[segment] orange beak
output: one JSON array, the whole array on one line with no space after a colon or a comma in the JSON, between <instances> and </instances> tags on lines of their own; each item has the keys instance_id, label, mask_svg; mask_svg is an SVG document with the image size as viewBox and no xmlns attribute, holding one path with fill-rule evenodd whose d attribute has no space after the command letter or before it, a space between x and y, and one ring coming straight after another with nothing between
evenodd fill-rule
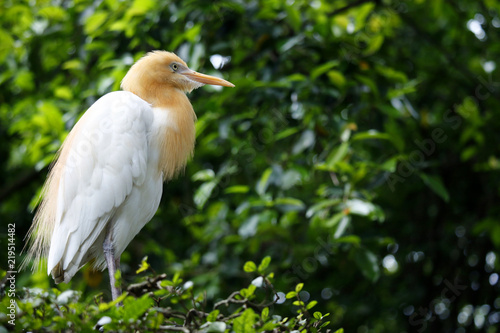
<instances>
[{"instance_id":1,"label":"orange beak","mask_svg":"<svg viewBox=\"0 0 500 333\"><path fill-rule=\"evenodd\" d=\"M223 79L217 77L204 74L190 70L182 73L180 73L186 76L190 79L197 82L205 84L214 85L224 86L229 87L235 87L235 85L230 82Z\"/></svg>"}]
</instances>

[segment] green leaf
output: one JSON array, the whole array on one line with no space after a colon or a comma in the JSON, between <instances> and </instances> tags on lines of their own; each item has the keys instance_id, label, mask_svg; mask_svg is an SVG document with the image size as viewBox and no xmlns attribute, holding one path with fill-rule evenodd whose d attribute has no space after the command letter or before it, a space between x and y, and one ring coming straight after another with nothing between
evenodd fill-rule
<instances>
[{"instance_id":1,"label":"green leaf","mask_svg":"<svg viewBox=\"0 0 500 333\"><path fill-rule=\"evenodd\" d=\"M207 321L212 322L216 322L217 320L217 318L220 312L220 310L216 309L209 313L209 315L207 317Z\"/></svg>"},{"instance_id":2,"label":"green leaf","mask_svg":"<svg viewBox=\"0 0 500 333\"><path fill-rule=\"evenodd\" d=\"M267 257L264 257L258 267L258 272L262 274L263 274L265 270L266 270L269 265L271 261L271 257L269 256L265 256Z\"/></svg>"},{"instance_id":3,"label":"green leaf","mask_svg":"<svg viewBox=\"0 0 500 333\"><path fill-rule=\"evenodd\" d=\"M317 305L318 302L314 300L310 302L309 302L306 307L307 311L308 310L312 309L315 305Z\"/></svg>"},{"instance_id":4,"label":"green leaf","mask_svg":"<svg viewBox=\"0 0 500 333\"><path fill-rule=\"evenodd\" d=\"M260 220L260 216L256 214L255 214L253 215L252 215L243 222L240 226L238 230L238 234L243 238L246 238L254 236L257 232Z\"/></svg>"},{"instance_id":5,"label":"green leaf","mask_svg":"<svg viewBox=\"0 0 500 333\"><path fill-rule=\"evenodd\" d=\"M176 272L174 275L174 278L173 276L172 281L174 285L178 285L178 284L182 283L182 279L180 277L180 272Z\"/></svg>"},{"instance_id":6,"label":"green leaf","mask_svg":"<svg viewBox=\"0 0 500 333\"><path fill-rule=\"evenodd\" d=\"M275 139L277 141L283 139L296 133L301 130L297 127L290 127L292 128L288 128L276 134Z\"/></svg>"},{"instance_id":7,"label":"green leaf","mask_svg":"<svg viewBox=\"0 0 500 333\"><path fill-rule=\"evenodd\" d=\"M269 315L269 309L270 308L266 307L262 310L261 315L262 321L266 321Z\"/></svg>"},{"instance_id":8,"label":"green leaf","mask_svg":"<svg viewBox=\"0 0 500 333\"><path fill-rule=\"evenodd\" d=\"M354 254L354 258L357 265L361 270L362 274L371 281L373 282L377 281L380 276L380 270L377 258L375 254L369 250L365 248L353 248Z\"/></svg>"},{"instance_id":9,"label":"green leaf","mask_svg":"<svg viewBox=\"0 0 500 333\"><path fill-rule=\"evenodd\" d=\"M128 297L124 300L122 312L123 320L128 321L132 320L135 321L153 306L153 300L148 294L144 294L141 298L136 299L132 297Z\"/></svg>"},{"instance_id":10,"label":"green leaf","mask_svg":"<svg viewBox=\"0 0 500 333\"><path fill-rule=\"evenodd\" d=\"M337 227L336 228L334 234L334 239L338 239L340 237L344 234L345 230L349 224L351 220L350 216L344 215L340 220Z\"/></svg>"},{"instance_id":11,"label":"green leaf","mask_svg":"<svg viewBox=\"0 0 500 333\"><path fill-rule=\"evenodd\" d=\"M366 76L360 75L354 75L355 78L359 81L365 85L370 88L371 92L377 97L379 97L379 91L378 87L374 81L373 80L373 79Z\"/></svg>"},{"instance_id":12,"label":"green leaf","mask_svg":"<svg viewBox=\"0 0 500 333\"><path fill-rule=\"evenodd\" d=\"M84 25L85 34L92 35L96 32L98 28L100 28L107 19L108 17L108 12L104 11L97 11L88 17Z\"/></svg>"},{"instance_id":13,"label":"green leaf","mask_svg":"<svg viewBox=\"0 0 500 333\"><path fill-rule=\"evenodd\" d=\"M293 298L297 296L297 292L295 291L291 291L286 294L286 298L289 299Z\"/></svg>"},{"instance_id":14,"label":"green leaf","mask_svg":"<svg viewBox=\"0 0 500 333\"><path fill-rule=\"evenodd\" d=\"M314 68L311 72L310 77L311 75L311 80L314 80L321 75L328 72L328 71L334 67L338 66L341 63L337 60L332 60Z\"/></svg>"},{"instance_id":15,"label":"green leaf","mask_svg":"<svg viewBox=\"0 0 500 333\"><path fill-rule=\"evenodd\" d=\"M299 73L295 73L288 76L286 78L287 81L292 82L304 81L308 78L304 75Z\"/></svg>"},{"instance_id":16,"label":"green leaf","mask_svg":"<svg viewBox=\"0 0 500 333\"><path fill-rule=\"evenodd\" d=\"M32 91L35 87L34 82L34 78L33 73L28 70L24 69L22 69L18 71L14 80L14 84L17 88L28 91Z\"/></svg>"},{"instance_id":17,"label":"green leaf","mask_svg":"<svg viewBox=\"0 0 500 333\"><path fill-rule=\"evenodd\" d=\"M104 303L99 305L99 309L100 311L104 311L104 309L107 309L115 307L117 304L122 303L125 299L129 297L127 294L128 293L124 293L121 295L116 299L108 303ZM101 307L103 304L107 306L103 308L101 308Z\"/></svg>"},{"instance_id":18,"label":"green leaf","mask_svg":"<svg viewBox=\"0 0 500 333\"><path fill-rule=\"evenodd\" d=\"M298 293L303 289L303 285L305 284L301 283L298 283L300 284L297 284L295 288L295 292Z\"/></svg>"},{"instance_id":19,"label":"green leaf","mask_svg":"<svg viewBox=\"0 0 500 333\"><path fill-rule=\"evenodd\" d=\"M397 163L400 157L398 156L394 156L384 162L380 165L380 169L393 173L396 171Z\"/></svg>"},{"instance_id":20,"label":"green leaf","mask_svg":"<svg viewBox=\"0 0 500 333\"><path fill-rule=\"evenodd\" d=\"M62 87L57 87L54 91L54 93L55 97L67 100L69 100L73 99L73 95L72 91L69 87L65 86L60 86Z\"/></svg>"},{"instance_id":21,"label":"green leaf","mask_svg":"<svg viewBox=\"0 0 500 333\"><path fill-rule=\"evenodd\" d=\"M449 198L449 194L440 177L436 175L429 175L424 173L420 173L419 175L426 185L431 189L438 195L446 202L449 202L450 196Z\"/></svg>"},{"instance_id":22,"label":"green leaf","mask_svg":"<svg viewBox=\"0 0 500 333\"><path fill-rule=\"evenodd\" d=\"M272 168L267 168L262 175L256 187L256 191L259 195L263 196L265 193L269 184L269 180L272 173Z\"/></svg>"},{"instance_id":23,"label":"green leaf","mask_svg":"<svg viewBox=\"0 0 500 333\"><path fill-rule=\"evenodd\" d=\"M386 133L382 133L375 130L371 130L364 132L360 132L354 135L352 139L353 140L357 140L376 139L391 140L391 136L390 135Z\"/></svg>"},{"instance_id":24,"label":"green leaf","mask_svg":"<svg viewBox=\"0 0 500 333\"><path fill-rule=\"evenodd\" d=\"M193 42L199 37L202 26L202 24L195 24L195 25L184 33L185 38L189 41ZM192 66L191 68L193 68Z\"/></svg>"},{"instance_id":25,"label":"green leaf","mask_svg":"<svg viewBox=\"0 0 500 333\"><path fill-rule=\"evenodd\" d=\"M311 218L314 215L325 209L330 208L330 207L339 205L342 201L339 199L326 199L328 200L323 200L316 204L312 206L307 210L306 215L307 218Z\"/></svg>"},{"instance_id":26,"label":"green leaf","mask_svg":"<svg viewBox=\"0 0 500 333\"><path fill-rule=\"evenodd\" d=\"M128 10L126 14L128 16L134 16L143 15L153 10L157 2L154 0L134 0L133 4L132 5Z\"/></svg>"},{"instance_id":27,"label":"green leaf","mask_svg":"<svg viewBox=\"0 0 500 333\"><path fill-rule=\"evenodd\" d=\"M162 324L164 320L165 319L163 314L161 313L159 313L155 316L157 317L153 317L151 323L153 325L150 327L156 330L160 330L159 329Z\"/></svg>"},{"instance_id":28,"label":"green leaf","mask_svg":"<svg viewBox=\"0 0 500 333\"><path fill-rule=\"evenodd\" d=\"M325 327L329 325L330 325L330 321L327 321L323 323L320 327L320 329ZM343 333L343 330L342 331Z\"/></svg>"},{"instance_id":29,"label":"green leaf","mask_svg":"<svg viewBox=\"0 0 500 333\"><path fill-rule=\"evenodd\" d=\"M138 270L136 270L136 274L138 274L149 269L150 267L149 263L147 261L148 257L146 256L143 258Z\"/></svg>"},{"instance_id":30,"label":"green leaf","mask_svg":"<svg viewBox=\"0 0 500 333\"><path fill-rule=\"evenodd\" d=\"M55 103L48 101L44 101L38 104L38 108L40 112L43 117L43 126L50 129L52 131L60 133L64 130L64 126L63 117L60 109L56 105Z\"/></svg>"},{"instance_id":31,"label":"green leaf","mask_svg":"<svg viewBox=\"0 0 500 333\"><path fill-rule=\"evenodd\" d=\"M115 280L115 285L116 287L120 287L121 283L122 274L121 270L117 269L119 270L116 270L115 275L114 273L115 278L116 282Z\"/></svg>"},{"instance_id":32,"label":"green leaf","mask_svg":"<svg viewBox=\"0 0 500 333\"><path fill-rule=\"evenodd\" d=\"M349 235L345 236L335 239L335 242L340 243L352 244L356 245L360 245L361 243L361 239L359 236L355 235Z\"/></svg>"},{"instance_id":33,"label":"green leaf","mask_svg":"<svg viewBox=\"0 0 500 333\"><path fill-rule=\"evenodd\" d=\"M331 152L326 161L326 164L330 167L332 167L337 163L343 159L347 155L349 148L349 143L347 142L343 142L335 149Z\"/></svg>"},{"instance_id":34,"label":"green leaf","mask_svg":"<svg viewBox=\"0 0 500 333\"><path fill-rule=\"evenodd\" d=\"M253 284L252 284L250 285L249 285L247 289L248 293L248 296L246 297L251 296L255 293L255 291L257 288L257 286Z\"/></svg>"},{"instance_id":35,"label":"green leaf","mask_svg":"<svg viewBox=\"0 0 500 333\"><path fill-rule=\"evenodd\" d=\"M203 183L198 189L195 194L194 198L194 202L198 208L202 208L210 197L214 188L218 185L216 181L211 181L209 182Z\"/></svg>"},{"instance_id":36,"label":"green leaf","mask_svg":"<svg viewBox=\"0 0 500 333\"><path fill-rule=\"evenodd\" d=\"M224 192L227 194L239 193L243 194L244 193L248 193L249 189L249 187L244 185L237 185L233 186L226 188Z\"/></svg>"},{"instance_id":37,"label":"green leaf","mask_svg":"<svg viewBox=\"0 0 500 333\"><path fill-rule=\"evenodd\" d=\"M238 317L233 321L233 331L236 333L252 333L256 331L253 328L253 327L256 321L256 315L253 309L249 308L248 308Z\"/></svg>"},{"instance_id":38,"label":"green leaf","mask_svg":"<svg viewBox=\"0 0 500 333\"><path fill-rule=\"evenodd\" d=\"M336 226L342 219L345 215L344 212L338 212L331 217L325 220L321 220L323 221L323 226L327 228L332 228Z\"/></svg>"},{"instance_id":39,"label":"green leaf","mask_svg":"<svg viewBox=\"0 0 500 333\"><path fill-rule=\"evenodd\" d=\"M305 204L300 200L295 198L277 198L274 202L275 205L284 206L283 210L292 211L290 210L298 211L302 210L305 208Z\"/></svg>"},{"instance_id":40,"label":"green leaf","mask_svg":"<svg viewBox=\"0 0 500 333\"><path fill-rule=\"evenodd\" d=\"M50 20L59 21L63 21L67 16L68 12L62 8L61 7L51 6L47 6L49 7L41 8L38 13L41 16Z\"/></svg>"},{"instance_id":41,"label":"green leaf","mask_svg":"<svg viewBox=\"0 0 500 333\"><path fill-rule=\"evenodd\" d=\"M481 113L480 112L478 108L477 102L474 97L467 96L469 97L464 98L463 102L455 108L456 112L461 115L463 119L469 122L476 123L482 123Z\"/></svg>"},{"instance_id":42,"label":"green leaf","mask_svg":"<svg viewBox=\"0 0 500 333\"><path fill-rule=\"evenodd\" d=\"M382 45L384 41L384 36L381 34L375 36L369 40L369 44L367 48L363 51L363 55L366 56L372 55L378 51Z\"/></svg>"},{"instance_id":43,"label":"green leaf","mask_svg":"<svg viewBox=\"0 0 500 333\"><path fill-rule=\"evenodd\" d=\"M249 296L253 295L257 287L255 286L257 285L252 284L251 283L247 289L249 294L247 295Z\"/></svg>"},{"instance_id":44,"label":"green leaf","mask_svg":"<svg viewBox=\"0 0 500 333\"><path fill-rule=\"evenodd\" d=\"M366 28L366 24L370 21L366 19L368 18L367 17L375 12L373 10L376 4L369 2L358 6L354 7L350 12L352 16L355 20L355 24L356 24L354 32L358 32L362 29ZM369 35L373 34L371 32Z\"/></svg>"},{"instance_id":45,"label":"green leaf","mask_svg":"<svg viewBox=\"0 0 500 333\"><path fill-rule=\"evenodd\" d=\"M500 248L500 223L498 223L498 218L494 217L487 217L481 221L476 224L473 229L473 234L477 236L482 233L486 233L489 237L494 245L498 248Z\"/></svg>"},{"instance_id":46,"label":"green leaf","mask_svg":"<svg viewBox=\"0 0 500 333\"><path fill-rule=\"evenodd\" d=\"M128 26L128 21L124 20L119 20L121 21L116 21L109 26L109 30L112 31L122 31L126 30L126 29L129 25Z\"/></svg>"},{"instance_id":47,"label":"green leaf","mask_svg":"<svg viewBox=\"0 0 500 333\"><path fill-rule=\"evenodd\" d=\"M392 99L401 96L416 92L416 87L418 83L416 80L412 80L402 85L398 85L396 89L390 88L387 93L387 97L388 99Z\"/></svg>"},{"instance_id":48,"label":"green leaf","mask_svg":"<svg viewBox=\"0 0 500 333\"><path fill-rule=\"evenodd\" d=\"M72 59L74 60L70 60L63 63L62 68L65 69L73 69L78 70L82 69L84 65L83 64L80 60L76 59Z\"/></svg>"},{"instance_id":49,"label":"green leaf","mask_svg":"<svg viewBox=\"0 0 500 333\"><path fill-rule=\"evenodd\" d=\"M197 172L191 177L192 181L209 181L214 179L215 177L215 172L211 169L204 169L206 170L201 170Z\"/></svg>"},{"instance_id":50,"label":"green leaf","mask_svg":"<svg viewBox=\"0 0 500 333\"><path fill-rule=\"evenodd\" d=\"M389 79L396 82L404 83L408 81L408 79L405 73L394 69L392 68L380 65L377 65L375 68L377 72Z\"/></svg>"},{"instance_id":51,"label":"green leaf","mask_svg":"<svg viewBox=\"0 0 500 333\"><path fill-rule=\"evenodd\" d=\"M466 162L477 154L478 148L477 146L469 146L462 150L461 155L461 160L462 162Z\"/></svg>"},{"instance_id":52,"label":"green leaf","mask_svg":"<svg viewBox=\"0 0 500 333\"><path fill-rule=\"evenodd\" d=\"M329 70L327 74L331 82L336 86L340 88L342 88L345 86L346 82L346 80L342 72L335 70Z\"/></svg>"},{"instance_id":53,"label":"green leaf","mask_svg":"<svg viewBox=\"0 0 500 333\"><path fill-rule=\"evenodd\" d=\"M14 45L14 40L10 34L6 31L2 29L0 29L0 63L3 63L7 56L12 53L13 43ZM1 79L0 82L1 84Z\"/></svg>"},{"instance_id":54,"label":"green leaf","mask_svg":"<svg viewBox=\"0 0 500 333\"><path fill-rule=\"evenodd\" d=\"M267 322L265 325L260 328L259 332L263 332L274 331L272 330L279 326L279 323Z\"/></svg>"},{"instance_id":55,"label":"green leaf","mask_svg":"<svg viewBox=\"0 0 500 333\"><path fill-rule=\"evenodd\" d=\"M257 287L255 285L251 284L248 288L244 288L240 290L241 297L248 298L253 295Z\"/></svg>"},{"instance_id":56,"label":"green leaf","mask_svg":"<svg viewBox=\"0 0 500 333\"><path fill-rule=\"evenodd\" d=\"M287 19L289 23L295 32L299 32L301 29L302 22L301 21L301 14L299 10L293 5L287 5L286 8L287 15Z\"/></svg>"},{"instance_id":57,"label":"green leaf","mask_svg":"<svg viewBox=\"0 0 500 333\"><path fill-rule=\"evenodd\" d=\"M300 137L294 145L292 149L292 153L295 155L301 154L303 151L312 147L313 147L316 141L316 133L313 131L308 129L303 131L301 136Z\"/></svg>"},{"instance_id":58,"label":"green leaf","mask_svg":"<svg viewBox=\"0 0 500 333\"><path fill-rule=\"evenodd\" d=\"M252 261L247 261L244 265L243 270L248 273L253 272L257 270L257 268L256 264Z\"/></svg>"},{"instance_id":59,"label":"green leaf","mask_svg":"<svg viewBox=\"0 0 500 333\"><path fill-rule=\"evenodd\" d=\"M301 307L305 305L303 301L297 300L292 303L292 304L296 306L300 306Z\"/></svg>"},{"instance_id":60,"label":"green leaf","mask_svg":"<svg viewBox=\"0 0 500 333\"><path fill-rule=\"evenodd\" d=\"M318 320L320 320L322 317L322 313L318 311L317 311L313 313L313 317Z\"/></svg>"}]
</instances>

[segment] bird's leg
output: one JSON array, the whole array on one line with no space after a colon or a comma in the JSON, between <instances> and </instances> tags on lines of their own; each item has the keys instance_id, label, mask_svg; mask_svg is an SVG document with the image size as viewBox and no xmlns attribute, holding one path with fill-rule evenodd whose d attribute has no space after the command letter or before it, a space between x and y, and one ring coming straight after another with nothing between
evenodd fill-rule
<instances>
[{"instance_id":1,"label":"bird's leg","mask_svg":"<svg viewBox=\"0 0 500 333\"><path fill-rule=\"evenodd\" d=\"M117 286L116 279L115 275L120 266L120 258L115 258L115 253L112 241L112 232L110 227L107 233L106 237L103 244L103 250L107 264L111 288L112 295L112 299L115 300L121 295L121 290L120 286Z\"/></svg>"}]
</instances>

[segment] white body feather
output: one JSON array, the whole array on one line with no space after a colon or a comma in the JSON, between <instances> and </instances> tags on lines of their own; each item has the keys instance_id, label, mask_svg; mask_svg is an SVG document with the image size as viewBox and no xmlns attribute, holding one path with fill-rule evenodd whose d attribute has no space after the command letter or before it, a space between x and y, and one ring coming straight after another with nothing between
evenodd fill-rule
<instances>
[{"instance_id":1,"label":"white body feather","mask_svg":"<svg viewBox=\"0 0 500 333\"><path fill-rule=\"evenodd\" d=\"M77 131L71 139L71 148L65 162L56 164L60 174L55 221L48 258L48 270L49 274L59 263L64 273L63 281L68 282L81 266L91 258L96 258L95 267L103 270L106 266L102 245L109 227L112 232L113 245L115 252L115 257L119 257L126 247L135 236L154 215L158 207L162 192L163 175L158 163L159 156L158 139L167 127L174 127L177 125L169 123L169 110L152 108L148 103L130 92L119 91L107 94L98 100L82 117L73 130Z\"/></svg>"}]
</instances>

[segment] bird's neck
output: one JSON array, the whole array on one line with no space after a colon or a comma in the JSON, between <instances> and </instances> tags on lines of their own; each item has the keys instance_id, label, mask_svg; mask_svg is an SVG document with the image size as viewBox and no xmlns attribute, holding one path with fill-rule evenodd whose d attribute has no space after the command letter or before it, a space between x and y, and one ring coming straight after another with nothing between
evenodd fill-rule
<instances>
[{"instance_id":1,"label":"bird's neck","mask_svg":"<svg viewBox=\"0 0 500 333\"><path fill-rule=\"evenodd\" d=\"M192 107L185 93L175 88L172 88L163 90L163 95L159 97L155 103L152 103L155 111L155 125L156 143L159 153L158 159L159 163L159 169L163 174L165 180L171 179L184 169L187 162L193 155L195 140L195 126L196 116Z\"/></svg>"},{"instance_id":2,"label":"bird's neck","mask_svg":"<svg viewBox=\"0 0 500 333\"><path fill-rule=\"evenodd\" d=\"M136 89L131 89L123 88L138 96L150 104L154 110L155 117L152 134L152 143L158 158L158 171L163 173L163 179L168 180L174 178L179 172L183 171L187 162L193 155L194 145L196 136L195 127L196 115L185 93L178 89L171 87L163 87L156 85L138 85Z\"/></svg>"},{"instance_id":3,"label":"bird's neck","mask_svg":"<svg viewBox=\"0 0 500 333\"><path fill-rule=\"evenodd\" d=\"M164 180L171 179L183 170L188 160L192 157L195 143L195 126L196 116L189 100L184 92L176 88L148 80L143 76L139 76L132 80L125 80L122 84L122 88L133 93L152 105L155 112L155 119L152 139L158 152L158 170L163 173ZM130 85L129 82L135 82L134 79L141 84Z\"/></svg>"}]
</instances>

